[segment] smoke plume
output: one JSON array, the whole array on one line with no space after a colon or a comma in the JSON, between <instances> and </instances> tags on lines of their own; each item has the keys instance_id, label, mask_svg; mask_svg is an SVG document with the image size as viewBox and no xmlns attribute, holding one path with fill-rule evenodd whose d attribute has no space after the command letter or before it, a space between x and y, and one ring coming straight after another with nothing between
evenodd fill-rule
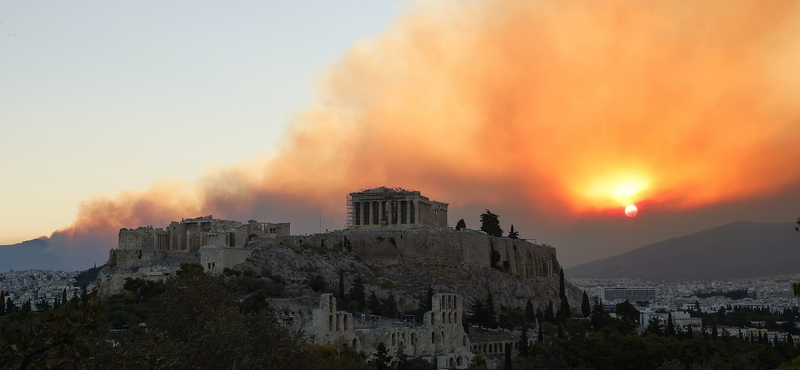
<instances>
[{"instance_id":1,"label":"smoke plume","mask_svg":"<svg viewBox=\"0 0 800 370\"><path fill-rule=\"evenodd\" d=\"M676 212L781 192L800 178L798 141L800 66L800 14L797 1L548 1L503 0L423 3L397 18L380 36L355 45L325 73L316 104L297 117L280 147L272 157L210 173L193 183L157 185L148 190L86 200L73 225L54 234L63 244L82 235L108 235L102 254L113 245L118 228L151 224L162 226L170 220L213 213L216 217L293 222L294 231L316 231L320 213L331 229L343 226L345 194L358 189L386 185L418 189L433 199L449 202L452 210L465 207L513 209L515 213L567 223L592 217L621 217L624 205L637 203L644 212Z\"/></svg>"}]
</instances>

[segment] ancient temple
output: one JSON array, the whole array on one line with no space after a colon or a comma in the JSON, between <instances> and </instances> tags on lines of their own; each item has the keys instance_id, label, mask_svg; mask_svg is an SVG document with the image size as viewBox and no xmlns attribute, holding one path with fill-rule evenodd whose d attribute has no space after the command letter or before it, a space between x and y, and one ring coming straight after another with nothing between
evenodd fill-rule
<instances>
[{"instance_id":1,"label":"ancient temple","mask_svg":"<svg viewBox=\"0 0 800 370\"><path fill-rule=\"evenodd\" d=\"M395 188L380 187L351 193L348 197L347 212L347 228L353 230L426 228L439 229L444 229L448 228L447 217L447 203L433 201L423 195L418 191Z\"/></svg>"}]
</instances>

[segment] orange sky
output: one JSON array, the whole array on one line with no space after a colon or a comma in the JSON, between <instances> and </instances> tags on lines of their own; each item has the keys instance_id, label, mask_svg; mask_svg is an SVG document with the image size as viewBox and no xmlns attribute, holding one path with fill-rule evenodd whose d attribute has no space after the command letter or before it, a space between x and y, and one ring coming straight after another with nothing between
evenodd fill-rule
<instances>
[{"instance_id":1,"label":"orange sky","mask_svg":"<svg viewBox=\"0 0 800 370\"><path fill-rule=\"evenodd\" d=\"M594 240L584 224L613 229L626 204L638 204L641 218L665 220L690 214L713 218L709 210L781 196L799 181L800 75L800 3L793 1L601 1L496 1L421 3L396 20L381 36L354 46L324 74L316 104L297 116L274 156L215 170L193 183L159 183L150 189L87 199L73 225L53 235L57 241L103 234L112 243L119 228L151 224L159 227L174 219L210 214L221 217L293 223L294 231L316 232L320 211L328 229L343 227L345 194L356 189L386 185L413 188L451 205L450 223L471 214L490 208L532 234L548 235L541 225L558 230L564 241L558 253L577 263L640 246L633 243L672 234L640 235L634 241L612 240L607 248L586 254L579 240Z\"/></svg>"}]
</instances>

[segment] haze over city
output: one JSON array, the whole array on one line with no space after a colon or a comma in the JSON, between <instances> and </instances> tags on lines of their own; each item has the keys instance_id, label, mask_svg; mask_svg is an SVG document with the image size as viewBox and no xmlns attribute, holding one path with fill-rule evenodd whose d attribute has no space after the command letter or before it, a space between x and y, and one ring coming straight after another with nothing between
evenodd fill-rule
<instances>
[{"instance_id":1,"label":"haze over city","mask_svg":"<svg viewBox=\"0 0 800 370\"><path fill-rule=\"evenodd\" d=\"M10 1L0 4L0 101L3 142L0 153L3 190L0 194L0 244L11 244L45 236L53 253L66 255L76 269L104 261L121 227L164 226L172 220L210 214L220 218L292 223L293 234L344 228L346 194L363 188L389 186L409 188L450 204L450 225L462 218L475 230L485 208L497 213L506 233L512 224L522 237L555 246L562 265L569 266L620 253L655 242L735 221L791 222L800 216L799 122L800 6L796 1L586 2L537 1L360 2L242 3L151 2L147 5ZM635 218L624 215L628 204L639 207Z\"/></svg>"}]
</instances>

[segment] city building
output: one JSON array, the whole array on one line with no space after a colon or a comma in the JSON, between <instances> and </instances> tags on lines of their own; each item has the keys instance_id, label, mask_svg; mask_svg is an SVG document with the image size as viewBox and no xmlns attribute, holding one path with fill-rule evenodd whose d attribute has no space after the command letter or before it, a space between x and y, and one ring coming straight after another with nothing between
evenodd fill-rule
<instances>
[{"instance_id":1,"label":"city building","mask_svg":"<svg viewBox=\"0 0 800 370\"><path fill-rule=\"evenodd\" d=\"M619 302L627 301L631 302L648 301L654 300L657 296L655 287L604 287L600 289L600 296L604 303Z\"/></svg>"}]
</instances>

